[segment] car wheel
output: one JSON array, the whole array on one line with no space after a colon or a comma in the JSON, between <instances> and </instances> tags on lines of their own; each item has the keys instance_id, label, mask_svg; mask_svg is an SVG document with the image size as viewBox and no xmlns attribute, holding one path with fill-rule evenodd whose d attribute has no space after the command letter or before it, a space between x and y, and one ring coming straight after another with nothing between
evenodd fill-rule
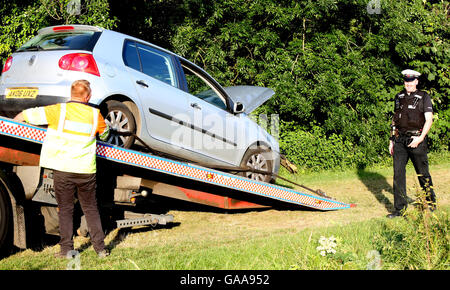
<instances>
[{"instance_id":1,"label":"car wheel","mask_svg":"<svg viewBox=\"0 0 450 290\"><path fill-rule=\"evenodd\" d=\"M119 132L122 131L127 131L131 132L136 133L136 126L135 119L133 115L126 105L118 101L109 101L106 103L107 107L107 113L105 121L109 126L112 129ZM134 141L134 136L122 136L115 134L111 134L107 141L108 143L125 148L129 148L133 145Z\"/></svg>"},{"instance_id":2,"label":"car wheel","mask_svg":"<svg viewBox=\"0 0 450 290\"><path fill-rule=\"evenodd\" d=\"M240 165L242 167L248 167L259 170L272 172L273 166L273 161L271 157L271 153L270 149L269 149L259 147L254 149L248 149L243 158ZM270 182L274 179L272 177L270 174L266 174L249 172L242 172L240 175L244 176L257 181Z\"/></svg>"},{"instance_id":3,"label":"car wheel","mask_svg":"<svg viewBox=\"0 0 450 290\"><path fill-rule=\"evenodd\" d=\"M8 252L12 245L12 236L13 228L12 217L11 206L9 200L9 196L8 192L4 188L4 187L0 185L0 257L1 257Z\"/></svg>"}]
</instances>

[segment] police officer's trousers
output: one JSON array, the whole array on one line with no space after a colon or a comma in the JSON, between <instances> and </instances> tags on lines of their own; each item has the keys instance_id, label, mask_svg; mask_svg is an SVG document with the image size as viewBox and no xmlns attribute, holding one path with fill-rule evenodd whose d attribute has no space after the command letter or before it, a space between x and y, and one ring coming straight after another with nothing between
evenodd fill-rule
<instances>
[{"instance_id":1,"label":"police officer's trousers","mask_svg":"<svg viewBox=\"0 0 450 290\"><path fill-rule=\"evenodd\" d=\"M394 153L393 157L394 171L394 180L393 184L394 196L394 205L395 211L399 212L406 209L407 205L406 180L406 165L409 159L411 159L418 177L420 185L426 195L426 199L430 206L435 207L436 203L436 199L431 178L429 171L427 151L427 137L416 148L406 147L412 141L410 137L403 136L396 138L394 145Z\"/></svg>"}]
</instances>

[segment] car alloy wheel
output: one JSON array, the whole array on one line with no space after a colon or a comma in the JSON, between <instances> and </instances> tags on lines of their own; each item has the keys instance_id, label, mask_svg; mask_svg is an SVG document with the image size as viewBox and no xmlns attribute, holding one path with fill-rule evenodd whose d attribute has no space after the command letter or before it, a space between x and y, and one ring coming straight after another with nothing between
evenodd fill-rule
<instances>
[{"instance_id":1,"label":"car alloy wheel","mask_svg":"<svg viewBox=\"0 0 450 290\"><path fill-rule=\"evenodd\" d=\"M269 149L259 148L254 149L249 149L244 156L241 163L241 167L249 167L253 169L264 171L272 171L272 160L268 157L271 156ZM242 175L248 178L258 181L270 182L273 176L264 174L251 172L244 172Z\"/></svg>"},{"instance_id":2,"label":"car alloy wheel","mask_svg":"<svg viewBox=\"0 0 450 290\"><path fill-rule=\"evenodd\" d=\"M268 171L269 170L268 166L268 162L262 154L258 153L251 156L248 160L246 165L251 168L264 171ZM255 180L264 181L265 177L265 175L256 173L248 172L246 174L247 177Z\"/></svg>"},{"instance_id":3,"label":"car alloy wheel","mask_svg":"<svg viewBox=\"0 0 450 290\"><path fill-rule=\"evenodd\" d=\"M106 116L105 121L110 128L118 132L128 131L135 133L136 127L135 120L131 112L126 105L118 101L108 101L107 106L108 112ZM122 136L115 134L111 134L107 141L109 143L118 146L126 148L130 148L134 141L134 136Z\"/></svg>"}]
</instances>

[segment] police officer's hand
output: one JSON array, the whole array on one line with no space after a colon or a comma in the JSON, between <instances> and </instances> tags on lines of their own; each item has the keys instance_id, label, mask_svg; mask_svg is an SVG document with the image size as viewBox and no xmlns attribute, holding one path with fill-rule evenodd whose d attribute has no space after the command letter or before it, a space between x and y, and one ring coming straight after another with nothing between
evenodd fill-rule
<instances>
[{"instance_id":1,"label":"police officer's hand","mask_svg":"<svg viewBox=\"0 0 450 290\"><path fill-rule=\"evenodd\" d=\"M389 151L391 156L395 155L394 154L394 142L391 140L389 143Z\"/></svg>"},{"instance_id":2,"label":"police officer's hand","mask_svg":"<svg viewBox=\"0 0 450 290\"><path fill-rule=\"evenodd\" d=\"M411 143L407 146L413 148L417 148L420 143L424 140L424 138L420 136L413 136L412 139Z\"/></svg>"}]
</instances>

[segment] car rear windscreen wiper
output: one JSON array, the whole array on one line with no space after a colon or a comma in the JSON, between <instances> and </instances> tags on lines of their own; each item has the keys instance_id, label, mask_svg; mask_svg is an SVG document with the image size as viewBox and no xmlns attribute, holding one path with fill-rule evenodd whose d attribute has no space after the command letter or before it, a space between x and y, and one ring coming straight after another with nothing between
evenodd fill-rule
<instances>
[{"instance_id":1,"label":"car rear windscreen wiper","mask_svg":"<svg viewBox=\"0 0 450 290\"><path fill-rule=\"evenodd\" d=\"M45 50L39 45L31 45L33 46L23 47L18 50L20 51L38 51Z\"/></svg>"}]
</instances>

